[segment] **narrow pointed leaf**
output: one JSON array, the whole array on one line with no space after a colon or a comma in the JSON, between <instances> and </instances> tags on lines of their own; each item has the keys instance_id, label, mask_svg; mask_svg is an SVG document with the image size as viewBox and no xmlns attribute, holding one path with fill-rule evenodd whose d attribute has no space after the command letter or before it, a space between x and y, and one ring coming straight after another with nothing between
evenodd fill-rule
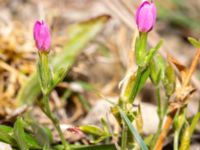
<instances>
[{"instance_id":1,"label":"narrow pointed leaf","mask_svg":"<svg viewBox=\"0 0 200 150\"><path fill-rule=\"evenodd\" d=\"M138 143L139 144L141 149L144 150L148 150L147 146L146 145L141 137L135 128L132 124L131 122L126 115L120 108L119 111L123 120L124 120L128 127L131 132L135 138L135 139Z\"/></svg>"},{"instance_id":2,"label":"narrow pointed leaf","mask_svg":"<svg viewBox=\"0 0 200 150\"><path fill-rule=\"evenodd\" d=\"M150 74L150 70L149 67L145 68L141 67L139 67L137 73L136 78L131 91L129 98L129 102L131 102L131 104L134 100L137 94L143 87Z\"/></svg>"},{"instance_id":3,"label":"narrow pointed leaf","mask_svg":"<svg viewBox=\"0 0 200 150\"><path fill-rule=\"evenodd\" d=\"M89 134L100 136L104 135L104 133L102 129L96 126L92 125L82 125L84 126L80 126L79 129L83 132Z\"/></svg>"}]
</instances>

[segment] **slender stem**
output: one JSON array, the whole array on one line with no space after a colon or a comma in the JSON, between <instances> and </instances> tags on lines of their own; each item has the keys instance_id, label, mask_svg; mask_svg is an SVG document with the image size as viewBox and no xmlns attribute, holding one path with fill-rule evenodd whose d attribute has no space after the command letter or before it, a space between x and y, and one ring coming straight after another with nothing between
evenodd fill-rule
<instances>
[{"instance_id":1,"label":"slender stem","mask_svg":"<svg viewBox=\"0 0 200 150\"><path fill-rule=\"evenodd\" d=\"M162 116L161 99L160 101L160 91L159 86L156 85L156 96L157 100L156 98L157 102L157 107L158 105L157 109L157 113L159 117L159 124L156 132L151 142L151 147L153 147L154 146L157 139L160 133L162 126L163 121Z\"/></svg>"},{"instance_id":2,"label":"slender stem","mask_svg":"<svg viewBox=\"0 0 200 150\"><path fill-rule=\"evenodd\" d=\"M166 115L166 109L167 111L169 98L168 95L165 100L164 105L162 109L161 120L160 118L158 128L151 142L150 146L152 149L155 145L160 133L161 132L164 119L165 113Z\"/></svg>"},{"instance_id":3,"label":"slender stem","mask_svg":"<svg viewBox=\"0 0 200 150\"><path fill-rule=\"evenodd\" d=\"M157 104L158 108L157 106L157 111L159 118L159 122L161 122L162 116L162 112L161 103L160 94L160 90L159 86L156 86L156 92Z\"/></svg>"},{"instance_id":4,"label":"slender stem","mask_svg":"<svg viewBox=\"0 0 200 150\"><path fill-rule=\"evenodd\" d=\"M158 129L157 130L152 140L151 141L150 147L154 147L155 145L155 143L158 138L162 128L163 120L163 119L159 121Z\"/></svg>"},{"instance_id":5,"label":"slender stem","mask_svg":"<svg viewBox=\"0 0 200 150\"><path fill-rule=\"evenodd\" d=\"M49 99L48 95L44 95L44 101L45 109L45 113L51 120L58 132L61 139L62 143L64 146L65 150L70 150L69 144L67 143L62 132L61 127L60 129L60 124L58 118L51 112L49 103Z\"/></svg>"},{"instance_id":6,"label":"slender stem","mask_svg":"<svg viewBox=\"0 0 200 150\"><path fill-rule=\"evenodd\" d=\"M169 114L168 114L166 118L164 126L161 132L161 134L160 134L155 146L154 150L161 150L163 145L163 143L170 127L173 121L173 120L175 113L174 112Z\"/></svg>"},{"instance_id":7,"label":"slender stem","mask_svg":"<svg viewBox=\"0 0 200 150\"><path fill-rule=\"evenodd\" d=\"M127 144L127 140L128 130L127 126L123 121L123 126L122 135L121 148L121 150L126 150Z\"/></svg>"},{"instance_id":8,"label":"slender stem","mask_svg":"<svg viewBox=\"0 0 200 150\"><path fill-rule=\"evenodd\" d=\"M178 147L179 143L178 145L179 139L179 135L180 131L181 130L177 129L174 134L174 147L173 145L174 150L178 150Z\"/></svg>"}]
</instances>

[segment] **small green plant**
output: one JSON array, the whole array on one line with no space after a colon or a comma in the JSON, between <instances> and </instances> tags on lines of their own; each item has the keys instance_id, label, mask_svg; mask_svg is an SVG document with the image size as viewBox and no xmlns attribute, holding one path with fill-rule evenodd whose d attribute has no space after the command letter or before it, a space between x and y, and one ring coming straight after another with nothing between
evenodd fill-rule
<instances>
[{"instance_id":1,"label":"small green plant","mask_svg":"<svg viewBox=\"0 0 200 150\"><path fill-rule=\"evenodd\" d=\"M70 149L69 145L65 139L61 129L60 126L59 119L54 115L50 109L49 99L49 95L53 87L59 83L64 77L64 73L63 73L65 70L61 68L60 69L56 74L51 69L49 61L48 54L50 50L51 40L51 36L47 24L42 21L36 21L35 25L34 26L34 37L35 41L38 51L39 58L37 70L38 71L40 86L42 90L43 95L43 99L41 107L42 111L46 114L46 116L50 118L58 132L65 150L70 150Z\"/></svg>"}]
</instances>

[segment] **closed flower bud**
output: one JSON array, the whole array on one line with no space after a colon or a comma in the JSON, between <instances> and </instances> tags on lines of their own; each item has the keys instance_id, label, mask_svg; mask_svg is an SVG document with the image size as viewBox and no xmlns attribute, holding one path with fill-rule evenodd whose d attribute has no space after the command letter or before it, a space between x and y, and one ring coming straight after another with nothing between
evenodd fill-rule
<instances>
[{"instance_id":1,"label":"closed flower bud","mask_svg":"<svg viewBox=\"0 0 200 150\"><path fill-rule=\"evenodd\" d=\"M156 20L156 7L154 3L153 2L145 1L144 1L137 10L136 13L136 23L138 27L138 30L141 32L147 32L151 31L155 24Z\"/></svg>"},{"instance_id":2,"label":"closed flower bud","mask_svg":"<svg viewBox=\"0 0 200 150\"><path fill-rule=\"evenodd\" d=\"M48 52L51 44L51 37L48 26L47 25L44 21L36 21L34 26L33 33L34 38L36 46L40 52L41 51Z\"/></svg>"}]
</instances>

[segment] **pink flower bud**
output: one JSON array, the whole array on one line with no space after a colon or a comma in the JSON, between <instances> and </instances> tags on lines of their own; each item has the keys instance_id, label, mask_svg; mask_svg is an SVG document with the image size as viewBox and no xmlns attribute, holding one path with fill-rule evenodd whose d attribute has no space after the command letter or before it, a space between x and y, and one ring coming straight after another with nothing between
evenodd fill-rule
<instances>
[{"instance_id":1,"label":"pink flower bud","mask_svg":"<svg viewBox=\"0 0 200 150\"><path fill-rule=\"evenodd\" d=\"M43 51L48 52L49 49L51 44L51 37L48 26L47 25L44 21L36 21L34 26L33 33L34 38L36 46L37 47L39 51Z\"/></svg>"},{"instance_id":2,"label":"pink flower bud","mask_svg":"<svg viewBox=\"0 0 200 150\"><path fill-rule=\"evenodd\" d=\"M136 13L136 23L140 32L147 32L151 31L155 24L156 20L156 7L154 3L152 3L154 2L144 1L137 10Z\"/></svg>"}]
</instances>

